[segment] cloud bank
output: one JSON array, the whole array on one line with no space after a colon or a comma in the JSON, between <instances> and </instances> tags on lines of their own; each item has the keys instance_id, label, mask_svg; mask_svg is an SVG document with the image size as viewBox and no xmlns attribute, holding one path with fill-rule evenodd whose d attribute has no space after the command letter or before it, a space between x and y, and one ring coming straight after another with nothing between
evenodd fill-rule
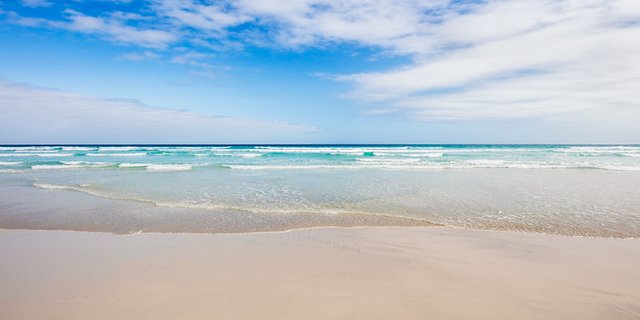
<instances>
[{"instance_id":1,"label":"cloud bank","mask_svg":"<svg viewBox=\"0 0 640 320\"><path fill-rule=\"evenodd\" d=\"M210 116L184 111L150 107L136 101L117 99L105 99L51 89L12 83L0 82L0 110L3 120L0 129L0 144L45 144L68 143L86 144L99 143L111 144L152 143L177 144L184 143L196 144L219 143L256 143L295 142L306 134L320 130L311 126L253 119Z\"/></svg>"},{"instance_id":2,"label":"cloud bank","mask_svg":"<svg viewBox=\"0 0 640 320\"><path fill-rule=\"evenodd\" d=\"M11 21L24 25L52 27L99 36L111 41L167 52L167 60L197 67L206 67L206 53L218 50L237 50L247 46L273 47L279 50L303 50L310 47L325 48L338 43L377 49L383 55L410 57L411 62L396 69L324 76L348 84L351 88L344 96L357 102L371 115L398 113L415 120L470 120L553 117L560 118L587 117L595 121L603 115L610 118L620 114L640 120L640 14L640 0L492 0L488 1L406 0L244 0L228 1L150 0L137 12L112 11L95 17L66 7L63 20L47 20L10 14ZM132 61L159 54L145 52L128 56ZM171 51L178 46L182 51Z\"/></svg>"},{"instance_id":3,"label":"cloud bank","mask_svg":"<svg viewBox=\"0 0 640 320\"><path fill-rule=\"evenodd\" d=\"M616 110L634 108L636 117L640 115L640 41L632 40L640 38L640 1L496 1L473 7L463 14L453 14L421 34L417 33L410 39L400 39L389 46L397 51L409 50L414 58L413 64L395 70L338 76L337 79L354 83L355 88L348 96L378 106L377 112L404 111L419 119L469 119L556 116L578 116L583 112L608 111L609 115Z\"/></svg>"}]
</instances>

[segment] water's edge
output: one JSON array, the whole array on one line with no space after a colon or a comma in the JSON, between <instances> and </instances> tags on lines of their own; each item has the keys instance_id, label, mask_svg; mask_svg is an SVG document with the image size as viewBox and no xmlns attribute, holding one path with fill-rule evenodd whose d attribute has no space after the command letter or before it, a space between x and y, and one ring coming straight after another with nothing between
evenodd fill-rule
<instances>
[{"instance_id":1,"label":"water's edge","mask_svg":"<svg viewBox=\"0 0 640 320\"><path fill-rule=\"evenodd\" d=\"M0 226L39 228L103 230L119 233L143 231L242 232L280 230L324 226L443 225L468 229L501 230L584 236L627 238L640 236L640 145L319 145L257 146L0 146Z\"/></svg>"}]
</instances>

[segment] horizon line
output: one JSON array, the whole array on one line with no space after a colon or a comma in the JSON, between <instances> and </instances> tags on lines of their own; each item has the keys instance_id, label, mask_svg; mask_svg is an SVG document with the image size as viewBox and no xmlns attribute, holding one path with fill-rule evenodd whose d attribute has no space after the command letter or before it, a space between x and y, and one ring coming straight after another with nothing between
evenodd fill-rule
<instances>
[{"instance_id":1,"label":"horizon line","mask_svg":"<svg viewBox=\"0 0 640 320\"><path fill-rule=\"evenodd\" d=\"M187 146L204 147L247 146L281 146L285 147L289 146L293 147L298 146L390 146L484 146L488 145L495 146L640 146L640 143L548 143L289 143L260 143L256 144L242 143L236 144L232 143L228 144L171 144L155 144L151 143L139 144L123 144L119 143L115 144L70 144L66 143L64 144L0 144L0 147L47 147L84 146L89 147L93 146L98 147L104 146L109 147L127 146L134 147L146 147L157 146L172 147Z\"/></svg>"}]
</instances>

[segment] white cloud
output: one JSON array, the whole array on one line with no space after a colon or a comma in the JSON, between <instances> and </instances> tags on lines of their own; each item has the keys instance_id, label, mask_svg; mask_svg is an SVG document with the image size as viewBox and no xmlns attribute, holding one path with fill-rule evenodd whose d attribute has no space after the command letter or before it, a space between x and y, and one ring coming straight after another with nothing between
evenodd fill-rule
<instances>
[{"instance_id":1,"label":"white cloud","mask_svg":"<svg viewBox=\"0 0 640 320\"><path fill-rule=\"evenodd\" d=\"M635 110L630 114L638 118L640 105L640 33L640 0L495 0L474 2L441 0L245 0L227 1L153 0L145 12L155 12L154 27L141 28L140 15L116 13L102 17L95 17L68 10L68 21L47 21L48 25L102 36L114 41L161 49L180 43L190 43L192 52L172 57L174 63L188 64L201 69L210 66L197 50L221 50L226 46L258 45L299 50L314 46L322 47L337 43L348 43L359 46L374 47L387 54L408 56L412 62L400 68L373 72L327 76L353 85L353 89L345 95L369 108L364 114L403 113L414 119L474 119L579 115L587 110L627 110ZM42 20L24 17L18 20L27 25L44 24Z\"/></svg>"},{"instance_id":2,"label":"white cloud","mask_svg":"<svg viewBox=\"0 0 640 320\"><path fill-rule=\"evenodd\" d=\"M368 101L380 112L381 104L389 110L403 110L418 119L470 119L524 117L552 115L578 116L589 110L615 117L615 110L634 108L633 116L640 121L640 63L640 29L640 2L608 1L539 1L494 1L462 14L447 14L441 23L431 26L429 33L392 41L387 45L397 51L405 51L412 54L414 63L395 70L338 76L337 79L354 83L356 88L346 96L362 101Z\"/></svg>"},{"instance_id":3,"label":"white cloud","mask_svg":"<svg viewBox=\"0 0 640 320\"><path fill-rule=\"evenodd\" d=\"M511 1L501 0L463 4L440 0L424 1L373 0L346 1L328 0L257 1L241 0L210 5L197 4L190 0L156 2L163 13L192 28L224 34L224 28L252 21L266 27L258 44L289 47L322 46L335 42L345 42L366 46L376 46L391 54L408 55L413 58L413 63L394 70L337 76L336 79L353 83L355 87L347 96L372 106L367 113L403 112L416 119L471 119L575 115L592 109L640 108L640 85L640 42L633 40L640 38L640 2L632 0L549 0ZM244 38L250 43L256 36ZM166 7L183 9L170 11Z\"/></svg>"},{"instance_id":4,"label":"white cloud","mask_svg":"<svg viewBox=\"0 0 640 320\"><path fill-rule=\"evenodd\" d=\"M169 61L177 64L186 64L203 67L209 66L201 60L208 58L209 55L198 52L190 51L186 51L175 56Z\"/></svg>"},{"instance_id":5,"label":"white cloud","mask_svg":"<svg viewBox=\"0 0 640 320\"><path fill-rule=\"evenodd\" d=\"M122 20L115 17L105 18L89 16L73 10L65 10L68 15L68 22L59 25L67 29L83 33L94 34L101 35L112 41L126 43L130 43L145 47L158 48L165 48L170 43L174 42L179 38L175 34L169 31L154 29L146 29L136 28L126 24Z\"/></svg>"},{"instance_id":6,"label":"white cloud","mask_svg":"<svg viewBox=\"0 0 640 320\"><path fill-rule=\"evenodd\" d=\"M164 49L180 39L177 31L170 29L147 28L128 24L132 20L144 20L143 16L115 12L108 16L104 17L89 16L75 10L67 9L64 12L66 20L54 20L21 16L13 12L7 12L10 21L17 24L32 27L45 27L57 29L61 29L81 33L100 36L109 41L125 44L131 44L147 48Z\"/></svg>"},{"instance_id":7,"label":"white cloud","mask_svg":"<svg viewBox=\"0 0 640 320\"><path fill-rule=\"evenodd\" d=\"M155 9L159 16L170 18L178 27L190 27L209 32L224 32L225 28L234 26L251 21L254 17L234 9L230 4L225 1L218 1L207 4L203 4L200 2L189 0L165 0L163 1L155 1Z\"/></svg>"},{"instance_id":8,"label":"white cloud","mask_svg":"<svg viewBox=\"0 0 640 320\"><path fill-rule=\"evenodd\" d=\"M423 21L426 17L422 13L429 10L437 10L447 2L437 0L423 1L375 0L345 1L327 0L322 1L306 0L297 0L284 2L275 0L260 1L240 0L235 3L241 11L250 13L265 22L274 24L278 27L274 31L274 40L281 45L290 46L311 46L331 42L352 42L365 45L373 45L387 47L391 41L413 35L417 32L422 32Z\"/></svg>"},{"instance_id":9,"label":"white cloud","mask_svg":"<svg viewBox=\"0 0 640 320\"><path fill-rule=\"evenodd\" d=\"M315 127L299 124L294 124L253 119L210 116L185 111L148 107L138 101L114 99L105 99L50 89L9 83L0 82L0 112L3 118L3 124L0 128L0 143L272 143L295 142L304 134L319 131Z\"/></svg>"}]
</instances>

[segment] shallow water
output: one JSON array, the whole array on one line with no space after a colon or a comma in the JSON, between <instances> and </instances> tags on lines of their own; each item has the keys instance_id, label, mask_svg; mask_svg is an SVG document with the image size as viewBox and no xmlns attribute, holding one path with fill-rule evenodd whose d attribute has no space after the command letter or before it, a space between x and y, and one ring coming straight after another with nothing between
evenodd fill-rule
<instances>
[{"instance_id":1,"label":"shallow water","mask_svg":"<svg viewBox=\"0 0 640 320\"><path fill-rule=\"evenodd\" d=\"M20 213L25 211L30 223L46 229L51 219L34 224L45 210L74 211L75 197L120 203L111 210L128 211L126 203L145 206L144 219L151 220L165 219L163 231L201 231L226 232L225 225L234 225L233 232L280 230L289 228L329 225L419 225L427 222L460 227L608 237L640 237L640 146L484 146L445 145L437 146L105 146L0 147L0 188L13 188L10 196L0 197L0 226L20 226ZM182 215L187 219L195 219L184 212L198 212L198 221L210 216L211 228L183 226L174 230L170 227ZM84 208L75 219L105 214L105 203ZM130 226L125 232L148 229L143 221ZM30 210L27 199L21 202L21 195L39 203L36 210ZM51 199L64 196L64 204Z\"/></svg>"}]
</instances>

